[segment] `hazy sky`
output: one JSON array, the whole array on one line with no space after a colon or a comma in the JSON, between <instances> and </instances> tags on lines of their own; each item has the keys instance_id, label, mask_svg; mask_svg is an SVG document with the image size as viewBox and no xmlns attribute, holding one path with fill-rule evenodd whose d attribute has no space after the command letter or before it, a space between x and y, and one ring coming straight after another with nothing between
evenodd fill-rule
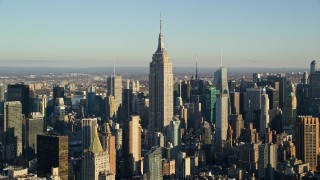
<instances>
[{"instance_id":1,"label":"hazy sky","mask_svg":"<svg viewBox=\"0 0 320 180\"><path fill-rule=\"evenodd\" d=\"M198 52L199 66L208 67L215 67L220 66L220 50L223 51L224 65L231 67L308 67L312 59L320 60L320 0L270 0L266 1L252 0L164 0L158 1L142 0L138 1L132 0L93 0L0 0L0 67L17 66L51 66L104 67L113 66L113 60L117 66L148 66L156 49L159 30L159 17L161 11L163 22L163 30L166 48L169 53L174 66L194 66L196 50Z\"/></svg>"}]
</instances>

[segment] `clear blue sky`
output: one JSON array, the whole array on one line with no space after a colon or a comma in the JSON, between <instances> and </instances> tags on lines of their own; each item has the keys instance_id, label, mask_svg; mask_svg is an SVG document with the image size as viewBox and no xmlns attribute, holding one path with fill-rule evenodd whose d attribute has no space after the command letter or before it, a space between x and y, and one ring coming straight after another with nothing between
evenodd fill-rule
<instances>
[{"instance_id":1,"label":"clear blue sky","mask_svg":"<svg viewBox=\"0 0 320 180\"><path fill-rule=\"evenodd\" d=\"M252 0L222 0L218 1L210 0L164 0L158 1L142 0L138 1L130 0L115 1L99 0L0 0L0 67L15 66L49 66L106 67L113 66L113 60L119 66L148 66L153 54L156 49L159 30L159 15L162 11L163 27L166 48L169 53L174 66L193 66L195 59L195 51L198 51L199 66L208 67L216 67L220 65L220 50L223 51L224 65L231 67L308 67L312 59L320 59L320 0L270 0L266 1Z\"/></svg>"}]
</instances>

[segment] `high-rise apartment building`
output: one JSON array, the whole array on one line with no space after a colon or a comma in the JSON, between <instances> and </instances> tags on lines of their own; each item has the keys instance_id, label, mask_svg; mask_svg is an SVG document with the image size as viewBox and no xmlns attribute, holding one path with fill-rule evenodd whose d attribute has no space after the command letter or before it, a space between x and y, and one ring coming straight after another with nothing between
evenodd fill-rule
<instances>
[{"instance_id":1,"label":"high-rise apartment building","mask_svg":"<svg viewBox=\"0 0 320 180\"><path fill-rule=\"evenodd\" d=\"M320 134L319 118L316 118L308 116L301 116L297 118L295 126L295 137L296 141L295 144L297 152L297 158L302 160L303 162L308 163L311 170L315 170L318 166L318 157L320 153L319 148L319 132Z\"/></svg>"},{"instance_id":2,"label":"high-rise apartment building","mask_svg":"<svg viewBox=\"0 0 320 180\"><path fill-rule=\"evenodd\" d=\"M170 60L169 55L164 47L163 36L161 28L161 21L160 24L160 32L158 42L158 47L156 51L153 55L152 61L150 62L149 83L149 95L150 99L149 104L150 102L149 109L149 122L148 126L149 126L148 130L150 135L154 136L155 132L160 132L165 134L165 127L167 127L172 119L173 115L173 83L172 64ZM154 145L153 139L151 136L151 142L149 142L149 145Z\"/></svg>"},{"instance_id":3,"label":"high-rise apartment building","mask_svg":"<svg viewBox=\"0 0 320 180\"><path fill-rule=\"evenodd\" d=\"M134 175L140 175L141 173L141 165L140 167L141 161L141 131L140 118L138 115L134 115L129 118L125 123L124 127L123 128L123 146L124 154L126 169L126 173L127 177L130 177Z\"/></svg>"},{"instance_id":4,"label":"high-rise apartment building","mask_svg":"<svg viewBox=\"0 0 320 180\"><path fill-rule=\"evenodd\" d=\"M259 129L260 131L265 132L266 128L269 128L269 99L267 94L263 94L261 100L261 113L259 127L260 125Z\"/></svg>"},{"instance_id":5,"label":"high-rise apartment building","mask_svg":"<svg viewBox=\"0 0 320 180\"><path fill-rule=\"evenodd\" d=\"M69 164L68 149L68 136L62 136L50 134L38 134L37 137L37 170L38 176L42 177L46 177L51 174L51 168L54 167L58 167L59 169L59 176L63 179L68 179Z\"/></svg>"}]
</instances>

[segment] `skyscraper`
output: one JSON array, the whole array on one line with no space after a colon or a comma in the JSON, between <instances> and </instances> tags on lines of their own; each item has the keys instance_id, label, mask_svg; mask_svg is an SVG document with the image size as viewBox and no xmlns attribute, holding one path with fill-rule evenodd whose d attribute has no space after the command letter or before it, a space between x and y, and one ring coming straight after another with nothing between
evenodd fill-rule
<instances>
[{"instance_id":1,"label":"skyscraper","mask_svg":"<svg viewBox=\"0 0 320 180\"><path fill-rule=\"evenodd\" d=\"M126 173L127 177L130 177L134 175L140 175L141 173L140 165L141 161L141 132L140 117L136 115L132 116L125 122L123 134L123 145L124 155L126 166Z\"/></svg>"},{"instance_id":2,"label":"skyscraper","mask_svg":"<svg viewBox=\"0 0 320 180\"><path fill-rule=\"evenodd\" d=\"M203 93L202 106L202 113L206 121L207 121L211 123L215 123L216 121L216 116L215 118L216 112L216 96L221 92L214 87L206 86Z\"/></svg>"},{"instance_id":3,"label":"skyscraper","mask_svg":"<svg viewBox=\"0 0 320 180\"><path fill-rule=\"evenodd\" d=\"M84 152L84 150L89 148L92 143L92 142L94 135L95 129L96 129L98 125L97 124L97 118L90 118L86 119L82 119L82 149L83 151L81 152Z\"/></svg>"},{"instance_id":4,"label":"skyscraper","mask_svg":"<svg viewBox=\"0 0 320 180\"><path fill-rule=\"evenodd\" d=\"M146 156L144 162L145 160L144 166L146 167L144 168L147 174L148 180L158 180L163 179L162 159L162 151L161 147L153 147L150 151Z\"/></svg>"},{"instance_id":5,"label":"skyscraper","mask_svg":"<svg viewBox=\"0 0 320 180\"><path fill-rule=\"evenodd\" d=\"M262 96L261 103L261 114L260 121L259 126L260 124L259 130L264 132L269 126L269 99L267 94L263 94Z\"/></svg>"},{"instance_id":6,"label":"skyscraper","mask_svg":"<svg viewBox=\"0 0 320 180\"><path fill-rule=\"evenodd\" d=\"M27 118L30 113L30 96L29 87L28 85L20 84L15 84L13 85L8 85L7 92L7 101L20 101L20 102L22 105L22 112Z\"/></svg>"},{"instance_id":7,"label":"skyscraper","mask_svg":"<svg viewBox=\"0 0 320 180\"><path fill-rule=\"evenodd\" d=\"M86 97L86 103L85 114L86 116L90 116L94 115L94 107L96 92L95 93L96 87L94 86L92 86L88 88L88 91Z\"/></svg>"},{"instance_id":8,"label":"skyscraper","mask_svg":"<svg viewBox=\"0 0 320 180\"><path fill-rule=\"evenodd\" d=\"M218 96L216 106L216 143L218 143L218 146L222 144L221 143L227 139L228 120L228 94L220 94L222 95Z\"/></svg>"},{"instance_id":9,"label":"skyscraper","mask_svg":"<svg viewBox=\"0 0 320 180\"><path fill-rule=\"evenodd\" d=\"M309 164L311 170L315 170L318 166L318 157L320 153L319 150L319 127L320 129L319 122L319 118L317 118L306 116L301 116L297 118L295 126L296 147L297 153L297 158L300 159L306 163L310 163Z\"/></svg>"},{"instance_id":10,"label":"skyscraper","mask_svg":"<svg viewBox=\"0 0 320 180\"><path fill-rule=\"evenodd\" d=\"M51 174L51 168L54 167L58 167L59 169L59 176L63 179L68 179L68 165L69 161L68 156L68 136L62 136L51 134L39 134L41 135L37 135L37 172L40 177L46 177L46 176Z\"/></svg>"},{"instance_id":11,"label":"skyscraper","mask_svg":"<svg viewBox=\"0 0 320 180\"><path fill-rule=\"evenodd\" d=\"M316 65L314 60L311 65L311 71L309 77L309 81L308 94L309 100L308 104L309 106L309 110L312 116L314 116L318 117L320 114L320 109L319 111L320 105L320 71L317 71L315 65ZM315 67L312 68L312 65L313 66Z\"/></svg>"},{"instance_id":12,"label":"skyscraper","mask_svg":"<svg viewBox=\"0 0 320 180\"><path fill-rule=\"evenodd\" d=\"M164 47L163 36L161 28L161 20L160 23L160 32L158 42L158 47L152 58L152 62L150 62L149 85L150 106L149 109L149 134L154 135L156 131L165 134L165 127L169 125L172 119L173 115L173 83L172 64L170 60L169 55ZM148 144L153 146L153 140Z\"/></svg>"},{"instance_id":13,"label":"skyscraper","mask_svg":"<svg viewBox=\"0 0 320 180\"><path fill-rule=\"evenodd\" d=\"M34 158L34 156L37 152L36 153L37 147L37 134L40 134L44 132L44 125L43 127L44 122L43 115L39 112L34 112L28 117L30 118L26 118L26 154L27 158Z\"/></svg>"},{"instance_id":14,"label":"skyscraper","mask_svg":"<svg viewBox=\"0 0 320 180\"><path fill-rule=\"evenodd\" d=\"M122 90L123 86L122 81L122 76L114 75L107 78L107 94L108 96L112 95L114 97L115 105L117 111L122 102Z\"/></svg>"},{"instance_id":15,"label":"skyscraper","mask_svg":"<svg viewBox=\"0 0 320 180\"><path fill-rule=\"evenodd\" d=\"M228 82L228 78L227 69L226 67L222 67L218 69L214 74L214 79L213 83L215 87L219 90L220 90L220 93L229 93Z\"/></svg>"},{"instance_id":16,"label":"skyscraper","mask_svg":"<svg viewBox=\"0 0 320 180\"><path fill-rule=\"evenodd\" d=\"M255 128L259 127L257 126L258 122L254 122L253 121L254 119L254 111L259 110L261 110L262 102L262 96L267 93L266 92L265 88L260 87L257 87L253 88L248 88L246 89L247 95L247 106L248 106L246 114L245 124L247 125L252 122L254 123Z\"/></svg>"},{"instance_id":17,"label":"skyscraper","mask_svg":"<svg viewBox=\"0 0 320 180\"><path fill-rule=\"evenodd\" d=\"M22 106L20 102L18 101L12 101L10 102L6 102L4 106L4 122L0 124L2 125L1 129L3 141L2 159L5 161L12 161L18 156L22 155L23 145L23 133L22 129L23 121Z\"/></svg>"},{"instance_id":18,"label":"skyscraper","mask_svg":"<svg viewBox=\"0 0 320 180\"><path fill-rule=\"evenodd\" d=\"M56 104L57 97L58 98L63 98L63 99L65 98L64 91L64 87L55 86L57 87L53 87L53 106L57 105Z\"/></svg>"},{"instance_id":19,"label":"skyscraper","mask_svg":"<svg viewBox=\"0 0 320 180\"><path fill-rule=\"evenodd\" d=\"M97 180L100 172L108 171L110 170L109 163L109 157L107 151L104 151L98 136L97 130L95 127L93 134L93 139L92 141L89 149L85 150L82 160L82 179L85 180Z\"/></svg>"}]
</instances>

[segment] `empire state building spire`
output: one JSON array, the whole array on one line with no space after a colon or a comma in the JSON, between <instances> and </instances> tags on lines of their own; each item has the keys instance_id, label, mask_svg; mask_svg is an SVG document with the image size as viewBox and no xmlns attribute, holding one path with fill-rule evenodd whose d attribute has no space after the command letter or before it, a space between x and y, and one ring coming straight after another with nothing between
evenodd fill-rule
<instances>
[{"instance_id":1,"label":"empire state building spire","mask_svg":"<svg viewBox=\"0 0 320 180\"><path fill-rule=\"evenodd\" d=\"M160 14L160 30L158 42L158 47L157 52L165 50L164 49L163 34L162 33L162 19Z\"/></svg>"}]
</instances>

